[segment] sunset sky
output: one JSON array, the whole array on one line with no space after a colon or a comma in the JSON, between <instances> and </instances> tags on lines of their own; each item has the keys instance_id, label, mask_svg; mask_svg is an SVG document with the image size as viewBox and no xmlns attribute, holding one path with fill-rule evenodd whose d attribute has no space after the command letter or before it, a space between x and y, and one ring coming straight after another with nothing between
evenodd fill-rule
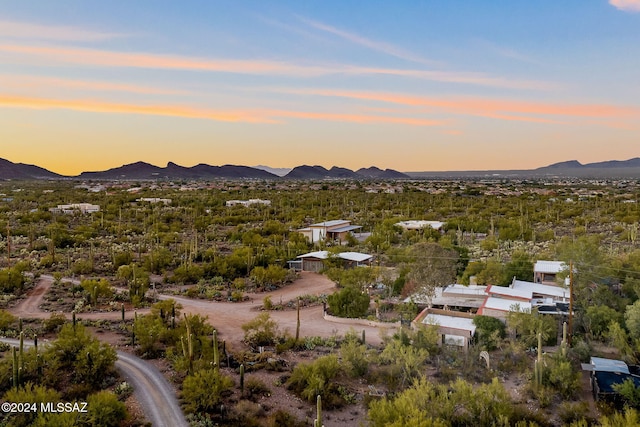
<instances>
[{"instance_id":1,"label":"sunset sky","mask_svg":"<svg viewBox=\"0 0 640 427\"><path fill-rule=\"evenodd\" d=\"M640 156L640 0L555 0L305 1L25 0L0 2L0 159L39 165L62 175L106 169L141 160L163 167L169 160L185 166L234 164L291 167L303 164L357 168L373 165L405 171L529 169L575 158L583 163Z\"/></svg>"}]
</instances>

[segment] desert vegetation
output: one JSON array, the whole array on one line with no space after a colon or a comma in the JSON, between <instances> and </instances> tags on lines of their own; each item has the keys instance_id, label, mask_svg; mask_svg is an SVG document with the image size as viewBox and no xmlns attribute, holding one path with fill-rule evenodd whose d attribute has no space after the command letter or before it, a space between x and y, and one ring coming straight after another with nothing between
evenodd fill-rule
<instances>
[{"instance_id":1,"label":"desert vegetation","mask_svg":"<svg viewBox=\"0 0 640 427\"><path fill-rule=\"evenodd\" d=\"M177 389L191 425L287 426L310 425L319 417L324 425L417 425L424 426L505 425L626 425L637 418L638 392L627 383L619 388L625 402L618 407L594 403L579 367L593 355L619 358L634 366L640 359L640 250L637 239L640 211L637 181L408 181L370 182L365 181L105 182L103 191L89 191L96 183L60 182L0 182L0 192L10 196L0 201L0 305L0 330L5 337L41 341L40 348L3 345L0 372L3 401L36 401L44 399L98 401L110 414L90 413L80 420L51 421L42 414L23 416L5 415L4 421L17 425L132 425L143 421L127 412L133 398L114 368L116 345L160 365ZM433 296L436 288L453 283L507 286L513 279L532 280L535 260L556 259L573 265L574 316L568 336L563 336L563 320L534 312L510 314L505 322L479 315L474 320L478 333L468 351L442 345L433 325L409 325L423 307L414 295ZM346 268L332 256L321 273L337 284L328 294L281 296L300 277L286 263L302 254L318 250L363 252L375 256L371 267ZM303 314L322 308L329 315L390 325L389 332L372 336L355 322L350 332L338 333L329 322L320 335L300 333L310 324ZM313 223L342 217L362 226L362 232L341 242L323 241L311 244L297 230ZM54 214L48 208L73 200L101 205L99 213ZM38 307L41 317L21 316L16 310L49 282ZM395 223L412 219L444 221L443 229L404 230ZM252 312L240 322L216 315L216 308L232 304ZM226 199L269 199L271 205L225 206ZM234 323L235 335L221 333L224 322ZM162 197L172 203L147 203L138 199ZM208 316L196 311L196 302L212 308ZM295 321L287 328L277 320L286 315ZM111 346L98 340L109 334Z\"/></svg>"}]
</instances>

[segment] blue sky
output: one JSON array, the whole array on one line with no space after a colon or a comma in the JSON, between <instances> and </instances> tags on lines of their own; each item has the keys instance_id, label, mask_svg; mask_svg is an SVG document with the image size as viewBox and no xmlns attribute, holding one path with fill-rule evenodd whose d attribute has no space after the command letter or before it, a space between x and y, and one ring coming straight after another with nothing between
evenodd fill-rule
<instances>
[{"instance_id":1,"label":"blue sky","mask_svg":"<svg viewBox=\"0 0 640 427\"><path fill-rule=\"evenodd\" d=\"M291 166L310 164L356 168L374 165L406 171L533 168L573 158L585 162L640 156L640 0L496 1L316 2L128 1L34 1L0 2L0 157L16 162L34 163L63 174L104 169L140 160L162 165L171 160L187 167L198 163Z\"/></svg>"}]
</instances>

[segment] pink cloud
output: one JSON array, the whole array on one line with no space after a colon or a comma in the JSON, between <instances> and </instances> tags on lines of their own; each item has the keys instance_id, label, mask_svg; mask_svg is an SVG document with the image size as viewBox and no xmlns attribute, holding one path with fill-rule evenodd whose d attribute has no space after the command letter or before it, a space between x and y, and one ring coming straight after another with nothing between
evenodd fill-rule
<instances>
[{"instance_id":1,"label":"pink cloud","mask_svg":"<svg viewBox=\"0 0 640 427\"><path fill-rule=\"evenodd\" d=\"M471 98L437 98L388 93L365 92L334 90L303 90L298 93L384 102L421 108L429 111L478 116L513 121L524 121L544 123L560 123L567 118L618 119L640 117L640 109L636 108L602 104L556 104L535 102L493 99Z\"/></svg>"},{"instance_id":2,"label":"pink cloud","mask_svg":"<svg viewBox=\"0 0 640 427\"><path fill-rule=\"evenodd\" d=\"M174 69L195 71L235 73L240 74L289 76L306 78L340 74L347 75L389 75L435 81L496 87L545 90L554 89L555 85L538 81L516 80L490 76L482 73L413 70L407 69L364 67L345 65L302 65L290 62L263 60L244 60L212 59L142 53L130 53L81 48L45 46L34 46L5 44L0 46L0 51L36 58L40 61L44 58L50 64L69 64L104 67L117 67L159 69Z\"/></svg>"},{"instance_id":3,"label":"pink cloud","mask_svg":"<svg viewBox=\"0 0 640 427\"><path fill-rule=\"evenodd\" d=\"M314 112L279 110L216 110L175 105L144 105L115 103L92 100L70 100L39 98L16 96L0 96L0 107L15 108L44 109L62 109L78 111L105 113L150 115L212 120L226 122L269 123L280 123L282 119L288 118L373 124L380 123L399 124L417 126L437 126L443 124L443 122L418 118L377 115L338 113Z\"/></svg>"},{"instance_id":4,"label":"pink cloud","mask_svg":"<svg viewBox=\"0 0 640 427\"><path fill-rule=\"evenodd\" d=\"M59 26L45 25L21 22L4 21L0 21L0 37L5 38L33 39L63 41L80 41L84 42L91 41L99 41L111 39L125 36L121 34L102 32L69 26Z\"/></svg>"},{"instance_id":5,"label":"pink cloud","mask_svg":"<svg viewBox=\"0 0 640 427\"><path fill-rule=\"evenodd\" d=\"M609 4L610 4L620 10L632 12L640 12L640 0L609 0Z\"/></svg>"}]
</instances>

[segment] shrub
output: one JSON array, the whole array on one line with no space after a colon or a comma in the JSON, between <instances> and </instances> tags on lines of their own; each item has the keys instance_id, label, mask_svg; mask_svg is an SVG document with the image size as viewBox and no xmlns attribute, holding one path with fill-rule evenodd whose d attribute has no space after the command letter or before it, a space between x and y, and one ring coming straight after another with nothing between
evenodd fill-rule
<instances>
[{"instance_id":1,"label":"shrub","mask_svg":"<svg viewBox=\"0 0 640 427\"><path fill-rule=\"evenodd\" d=\"M61 313L52 313L49 318L44 320L43 325L44 331L48 333L56 332L60 330L60 328L67 322L65 315Z\"/></svg>"},{"instance_id":2,"label":"shrub","mask_svg":"<svg viewBox=\"0 0 640 427\"><path fill-rule=\"evenodd\" d=\"M232 388L234 384L233 380L227 376L214 369L203 369L192 375L187 376L183 384L182 393L182 397L185 404L185 409L189 412L210 412L220 404L223 394Z\"/></svg>"},{"instance_id":3,"label":"shrub","mask_svg":"<svg viewBox=\"0 0 640 427\"><path fill-rule=\"evenodd\" d=\"M266 346L275 344L278 338L278 329L277 324L270 316L268 312L264 312L259 314L256 318L249 322L242 325L242 328L245 333L244 338L245 343L252 346Z\"/></svg>"}]
</instances>

